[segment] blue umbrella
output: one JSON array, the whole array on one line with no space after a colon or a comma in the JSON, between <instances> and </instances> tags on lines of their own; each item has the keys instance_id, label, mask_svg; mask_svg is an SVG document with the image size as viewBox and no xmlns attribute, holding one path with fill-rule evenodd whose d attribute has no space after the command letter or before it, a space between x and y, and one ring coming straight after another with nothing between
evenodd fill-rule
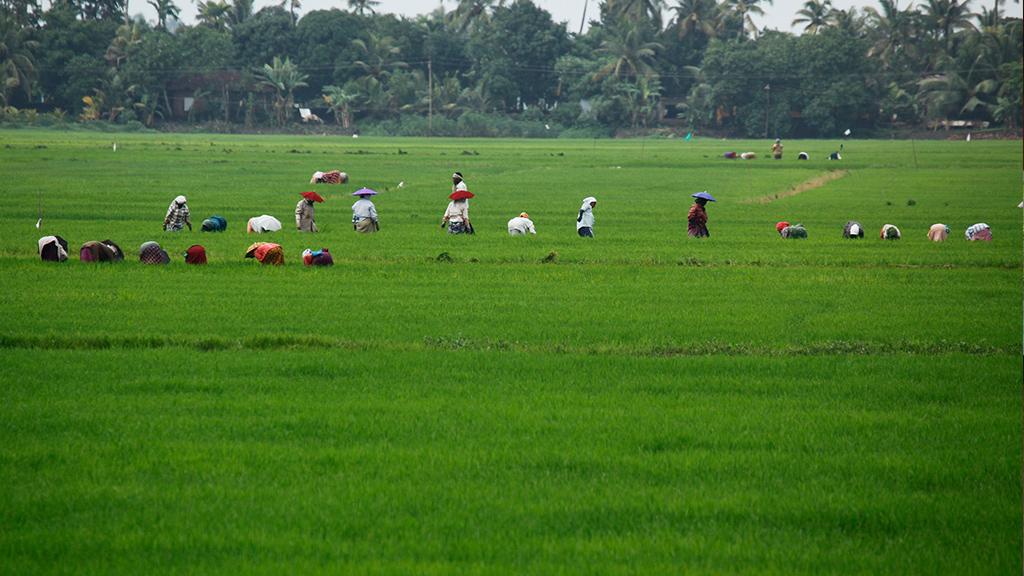
<instances>
[{"instance_id":1,"label":"blue umbrella","mask_svg":"<svg viewBox=\"0 0 1024 576\"><path fill-rule=\"evenodd\" d=\"M354 196L370 196L377 195L377 192L371 189L363 188L351 194Z\"/></svg>"},{"instance_id":2,"label":"blue umbrella","mask_svg":"<svg viewBox=\"0 0 1024 576\"><path fill-rule=\"evenodd\" d=\"M717 201L706 191L695 193L690 196L697 198L704 199L713 202Z\"/></svg>"}]
</instances>

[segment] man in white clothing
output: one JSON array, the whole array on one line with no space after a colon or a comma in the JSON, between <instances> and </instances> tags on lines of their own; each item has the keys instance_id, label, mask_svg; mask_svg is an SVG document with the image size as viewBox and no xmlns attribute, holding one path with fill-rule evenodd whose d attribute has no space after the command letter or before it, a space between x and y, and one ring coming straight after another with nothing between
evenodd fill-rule
<instances>
[{"instance_id":1,"label":"man in white clothing","mask_svg":"<svg viewBox=\"0 0 1024 576\"><path fill-rule=\"evenodd\" d=\"M534 223L529 218L528 213L524 212L517 217L510 220L507 225L509 235L514 236L522 236L528 233L536 235Z\"/></svg>"}]
</instances>

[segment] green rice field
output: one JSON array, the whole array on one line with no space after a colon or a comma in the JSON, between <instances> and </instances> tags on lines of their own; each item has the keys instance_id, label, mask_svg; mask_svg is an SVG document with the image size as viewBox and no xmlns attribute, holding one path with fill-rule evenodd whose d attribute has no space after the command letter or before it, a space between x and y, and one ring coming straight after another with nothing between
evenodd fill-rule
<instances>
[{"instance_id":1,"label":"green rice field","mask_svg":"<svg viewBox=\"0 0 1024 576\"><path fill-rule=\"evenodd\" d=\"M681 140L541 141L74 133L9 130L0 137L0 574L325 573L388 574L1020 574L1022 569L1022 209L1021 141L788 141L783 161L766 159L769 141ZM450 236L439 227L455 169L466 174L475 236ZM351 191L374 187L382 232L358 236L350 224ZM685 236L690 194L704 189L719 199L708 206L710 239ZM82 242L110 238L128 253L121 264L85 264L77 259ZM162 233L163 214L176 194L187 195L196 232ZM321 192L315 236L294 231L294 209L301 191ZM38 261L36 240L51 233L68 239L72 258L63 264ZM242 254L256 240L282 244L285 266L262 266ZM596 196L594 239L576 237L575 218L583 196ZM139 244L156 239L173 257L168 266L143 266L136 257ZM262 213L281 219L283 232L247 236L245 220ZM508 237L504 223L526 210L537 225L536 237ZM346 186L308 185L312 171L338 168L351 174ZM302 249L330 248L335 267L303 267ZM779 219L806 225L808 240L781 240L774 229ZM978 221L991 225L993 242L967 242L963 230ZM210 263L187 267L181 255L192 243L205 245ZM230 222L224 233L200 233L198 223L216 213ZM936 222L951 226L949 240L932 244L925 233ZM864 224L864 240L841 238L847 219ZM902 229L901 241L881 241L877 231L888 222ZM729 150L759 152L757 161L724 160ZM843 161L825 160L843 145Z\"/></svg>"}]
</instances>

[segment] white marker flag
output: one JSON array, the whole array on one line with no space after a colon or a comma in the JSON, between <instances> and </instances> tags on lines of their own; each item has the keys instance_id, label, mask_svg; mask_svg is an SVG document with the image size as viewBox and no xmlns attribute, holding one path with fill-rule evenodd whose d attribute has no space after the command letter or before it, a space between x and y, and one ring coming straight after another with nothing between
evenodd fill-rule
<instances>
[{"instance_id":1,"label":"white marker flag","mask_svg":"<svg viewBox=\"0 0 1024 576\"><path fill-rule=\"evenodd\" d=\"M850 129L846 129L844 133L844 136L850 136L851 132L851 130Z\"/></svg>"}]
</instances>

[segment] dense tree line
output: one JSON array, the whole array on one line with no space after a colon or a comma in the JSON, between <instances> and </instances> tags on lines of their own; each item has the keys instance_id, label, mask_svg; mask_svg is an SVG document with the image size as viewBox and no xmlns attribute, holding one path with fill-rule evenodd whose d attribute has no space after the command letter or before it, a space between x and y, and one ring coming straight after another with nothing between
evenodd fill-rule
<instances>
[{"instance_id":1,"label":"dense tree line","mask_svg":"<svg viewBox=\"0 0 1024 576\"><path fill-rule=\"evenodd\" d=\"M150 127L168 121L280 126L299 121L298 107L307 108L344 128L386 122L429 130L432 124L487 122L499 118L523 119L601 132L667 125L751 136L827 136L850 127L918 126L941 120L985 121L1014 130L1020 126L1022 89L1022 20L1003 17L998 0L974 13L969 2L930 0L901 7L896 0L881 0L877 8L838 10L827 0L808 0L792 19L802 34L758 30L752 17L762 14L770 0L661 0L605 0L585 33L573 33L529 0L461 0L453 11L441 9L413 18L374 13L375 0L348 0L349 10L317 10L302 14L300 0L289 0L255 12L252 0L207 0L198 2L197 24L181 25L176 0L148 0L158 17L152 22L126 16L126 0L55 0L45 11L38 0L0 0L0 104L7 115L44 113L83 121L138 122Z\"/></svg>"}]
</instances>

